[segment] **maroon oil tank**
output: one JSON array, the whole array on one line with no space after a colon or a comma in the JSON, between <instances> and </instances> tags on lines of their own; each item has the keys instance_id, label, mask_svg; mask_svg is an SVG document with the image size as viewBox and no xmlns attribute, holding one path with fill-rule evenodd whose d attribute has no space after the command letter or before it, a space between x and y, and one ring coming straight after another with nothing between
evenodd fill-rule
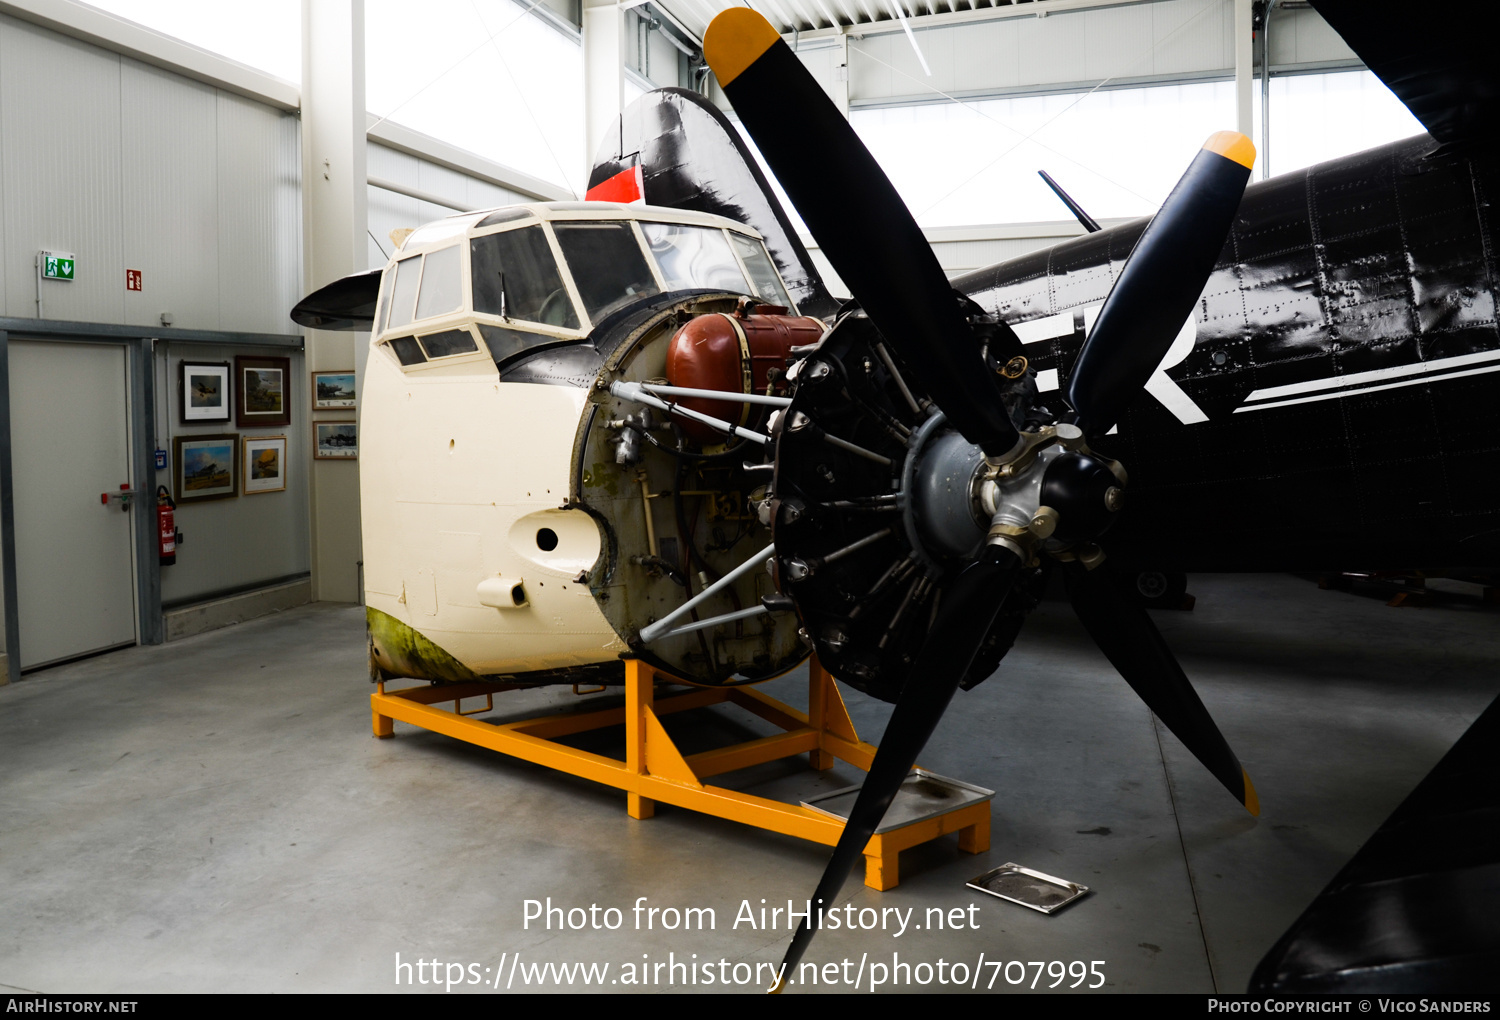
<instances>
[{"instance_id":1,"label":"maroon oil tank","mask_svg":"<svg viewBox=\"0 0 1500 1020\"><path fill-rule=\"evenodd\" d=\"M810 317L788 316L780 306L760 305L742 308L734 314L715 313L695 317L680 328L671 341L665 362L669 385L688 388L724 390L740 393L781 393L781 379L791 347L813 344L823 335L824 322ZM685 407L740 426L764 410L747 404L687 397L679 402ZM725 436L702 424L678 418L688 436L703 445L725 443Z\"/></svg>"}]
</instances>

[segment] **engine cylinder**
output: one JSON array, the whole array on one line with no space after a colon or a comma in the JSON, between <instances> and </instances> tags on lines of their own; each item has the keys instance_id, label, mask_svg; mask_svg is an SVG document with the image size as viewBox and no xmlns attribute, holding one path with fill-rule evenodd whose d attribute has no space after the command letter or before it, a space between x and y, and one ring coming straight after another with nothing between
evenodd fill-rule
<instances>
[{"instance_id":1,"label":"engine cylinder","mask_svg":"<svg viewBox=\"0 0 1500 1020\"><path fill-rule=\"evenodd\" d=\"M667 378L670 385L687 388L722 390L739 393L770 393L780 378L772 379L772 370L784 370L791 347L813 344L821 337L825 326L819 319L774 313L771 306L760 305L753 314L716 313L697 316L682 326L671 340L666 357ZM750 405L700 398L681 399L682 406L737 425L746 425L755 411ZM724 443L724 435L703 424L684 420L681 425L689 437L702 444Z\"/></svg>"}]
</instances>

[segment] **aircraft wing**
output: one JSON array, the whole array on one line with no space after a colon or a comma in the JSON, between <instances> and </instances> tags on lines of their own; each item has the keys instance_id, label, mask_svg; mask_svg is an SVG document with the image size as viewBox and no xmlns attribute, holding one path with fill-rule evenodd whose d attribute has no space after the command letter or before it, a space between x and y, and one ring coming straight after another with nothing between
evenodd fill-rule
<instances>
[{"instance_id":1,"label":"aircraft wing","mask_svg":"<svg viewBox=\"0 0 1500 1020\"><path fill-rule=\"evenodd\" d=\"M1312 6L1445 148L1465 148L1490 145L1500 109L1500 63L1494 60L1491 35L1476 23L1466 27L1455 23L1483 13L1481 8L1454 7L1449 14L1434 10L1422 11L1397 0L1312 0Z\"/></svg>"},{"instance_id":2,"label":"aircraft wing","mask_svg":"<svg viewBox=\"0 0 1500 1020\"><path fill-rule=\"evenodd\" d=\"M372 327L381 279L382 269L373 269L341 278L303 298L292 310L291 317L298 324L306 327L327 330L368 331Z\"/></svg>"}]
</instances>

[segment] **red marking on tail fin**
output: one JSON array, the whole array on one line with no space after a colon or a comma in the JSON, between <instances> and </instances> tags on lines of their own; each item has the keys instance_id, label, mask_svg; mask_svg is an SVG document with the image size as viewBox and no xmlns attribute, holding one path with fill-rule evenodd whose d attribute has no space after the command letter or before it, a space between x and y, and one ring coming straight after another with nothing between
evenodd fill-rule
<instances>
[{"instance_id":1,"label":"red marking on tail fin","mask_svg":"<svg viewBox=\"0 0 1500 1020\"><path fill-rule=\"evenodd\" d=\"M601 201L623 203L643 202L644 196L643 176L640 165L638 164L618 173L588 190L584 198L589 201Z\"/></svg>"}]
</instances>

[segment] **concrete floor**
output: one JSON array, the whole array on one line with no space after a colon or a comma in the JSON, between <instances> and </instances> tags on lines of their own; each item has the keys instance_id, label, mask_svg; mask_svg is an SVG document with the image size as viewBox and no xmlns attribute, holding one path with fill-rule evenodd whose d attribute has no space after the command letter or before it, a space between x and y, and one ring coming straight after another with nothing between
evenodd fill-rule
<instances>
[{"instance_id":1,"label":"concrete floor","mask_svg":"<svg viewBox=\"0 0 1500 1020\"><path fill-rule=\"evenodd\" d=\"M132 649L38 673L0 691L0 991L395 991L398 959L462 964L460 980L514 974L518 991L531 964L610 963L606 983L634 963L711 962L716 980L738 963L778 962L789 933L733 924L741 902L806 900L827 858L823 847L662 806L649 822L628 819L622 793L397 724L396 740L370 738L361 610L320 603L165 646ZM957 700L922 759L931 770L994 788L992 851L961 855L952 836L902 855L902 885L881 895L851 880L839 902L901 910L977 906L978 930L822 931L807 959L864 964L863 989L878 963L979 962L981 991L995 975L988 961L1100 961L1107 991L1242 991L1256 962L1318 891L1500 690L1500 640L1495 607L1460 599L1440 608L1388 609L1381 600L1319 590L1304 578L1195 576L1196 612L1157 614L1158 623L1257 785L1265 813L1252 820L1150 715L1087 640L1063 603L1044 603L995 678ZM1008 860L1093 886L1093 894L1052 918L966 890L964 881ZM620 907L620 930L549 930L522 921L528 898L565 907ZM630 909L640 896L652 907L714 907L714 931L635 930ZM685 745L763 729L734 709L707 709L670 724ZM772 764L739 779L786 796L847 781ZM496 698L506 715L579 702L570 692L546 690ZM866 739L877 740L890 709L845 689L852 716ZM800 671L765 688L800 705L806 689ZM433 970L412 968L401 977L430 992Z\"/></svg>"}]
</instances>

